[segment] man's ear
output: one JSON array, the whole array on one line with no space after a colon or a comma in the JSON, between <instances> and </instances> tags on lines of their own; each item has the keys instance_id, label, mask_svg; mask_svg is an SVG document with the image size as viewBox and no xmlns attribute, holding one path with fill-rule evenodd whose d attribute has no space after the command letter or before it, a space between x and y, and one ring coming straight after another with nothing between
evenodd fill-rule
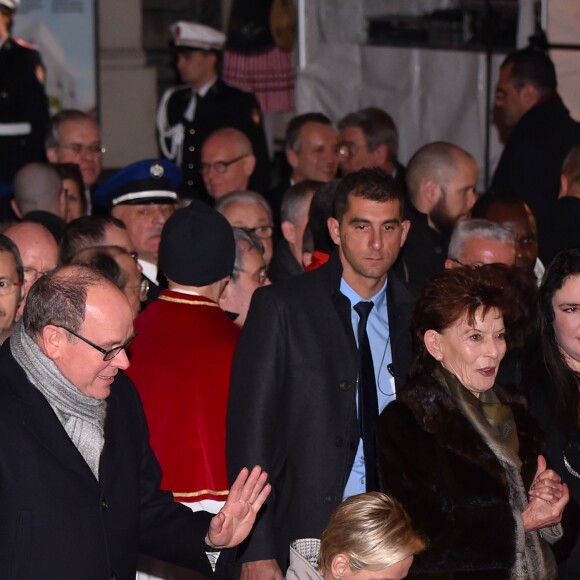
<instances>
[{"instance_id":1,"label":"man's ear","mask_svg":"<svg viewBox=\"0 0 580 580\"><path fill-rule=\"evenodd\" d=\"M292 168L296 168L298 164L298 155L291 149L286 149L286 154L287 160L289 164Z\"/></svg>"},{"instance_id":2,"label":"man's ear","mask_svg":"<svg viewBox=\"0 0 580 580\"><path fill-rule=\"evenodd\" d=\"M443 355L442 351L441 340L441 335L437 331L433 330L427 330L423 337L424 343L427 350L431 356L437 360L442 360Z\"/></svg>"},{"instance_id":3,"label":"man's ear","mask_svg":"<svg viewBox=\"0 0 580 580\"><path fill-rule=\"evenodd\" d=\"M43 352L52 360L56 360L60 358L64 342L69 339L65 336L66 331L58 326L52 325L47 325L42 330L40 337L40 346Z\"/></svg>"},{"instance_id":4,"label":"man's ear","mask_svg":"<svg viewBox=\"0 0 580 580\"><path fill-rule=\"evenodd\" d=\"M519 93L520 98L524 104L527 111L537 104L540 99L540 96L537 87L531 83L526 83L520 88Z\"/></svg>"},{"instance_id":5,"label":"man's ear","mask_svg":"<svg viewBox=\"0 0 580 580\"><path fill-rule=\"evenodd\" d=\"M47 158L50 163L58 163L58 157L57 153L56 148L51 147L46 149L46 154Z\"/></svg>"},{"instance_id":6,"label":"man's ear","mask_svg":"<svg viewBox=\"0 0 580 580\"><path fill-rule=\"evenodd\" d=\"M431 210L439 200L442 190L439 184L432 178L428 178L422 183L421 187L423 196L427 203L428 211L432 211Z\"/></svg>"},{"instance_id":7,"label":"man's ear","mask_svg":"<svg viewBox=\"0 0 580 580\"><path fill-rule=\"evenodd\" d=\"M294 224L288 220L281 221L281 228L283 236L288 242L288 243L292 245L296 244L296 230Z\"/></svg>"},{"instance_id":8,"label":"man's ear","mask_svg":"<svg viewBox=\"0 0 580 580\"><path fill-rule=\"evenodd\" d=\"M565 197L567 194L569 182L567 177L565 174L561 174L560 180L561 184L560 192L559 193L559 197Z\"/></svg>"},{"instance_id":9,"label":"man's ear","mask_svg":"<svg viewBox=\"0 0 580 580\"><path fill-rule=\"evenodd\" d=\"M403 220L401 223L401 230L402 230L400 247L402 247L404 244L407 238L410 228L411 228L411 224L410 220Z\"/></svg>"},{"instance_id":10,"label":"man's ear","mask_svg":"<svg viewBox=\"0 0 580 580\"><path fill-rule=\"evenodd\" d=\"M15 200L13 199L10 200L10 205L15 215L20 219L23 217L21 212L18 207Z\"/></svg>"},{"instance_id":11,"label":"man's ear","mask_svg":"<svg viewBox=\"0 0 580 580\"><path fill-rule=\"evenodd\" d=\"M336 245L340 246L340 224L337 219L333 217L329 217L327 220L327 225L330 236L332 240Z\"/></svg>"},{"instance_id":12,"label":"man's ear","mask_svg":"<svg viewBox=\"0 0 580 580\"><path fill-rule=\"evenodd\" d=\"M446 269L452 269L456 267L459 267L459 265L452 260L448 258L445 260L444 267Z\"/></svg>"},{"instance_id":13,"label":"man's ear","mask_svg":"<svg viewBox=\"0 0 580 580\"><path fill-rule=\"evenodd\" d=\"M247 155L243 160L243 164L244 174L249 177L253 174L256 164L256 158L253 154L251 155Z\"/></svg>"},{"instance_id":14,"label":"man's ear","mask_svg":"<svg viewBox=\"0 0 580 580\"><path fill-rule=\"evenodd\" d=\"M340 553L335 555L331 563L331 573L334 578L340 578L348 573L350 569L348 557L344 554Z\"/></svg>"},{"instance_id":15,"label":"man's ear","mask_svg":"<svg viewBox=\"0 0 580 580\"><path fill-rule=\"evenodd\" d=\"M219 302L221 303L222 300L226 300L229 298L230 288L231 290L230 283L231 279L230 277L230 281L228 281L220 295Z\"/></svg>"},{"instance_id":16,"label":"man's ear","mask_svg":"<svg viewBox=\"0 0 580 580\"><path fill-rule=\"evenodd\" d=\"M389 151L387 144L381 144L372 152L373 160L375 161L375 165L382 168L386 163L388 159Z\"/></svg>"}]
</instances>

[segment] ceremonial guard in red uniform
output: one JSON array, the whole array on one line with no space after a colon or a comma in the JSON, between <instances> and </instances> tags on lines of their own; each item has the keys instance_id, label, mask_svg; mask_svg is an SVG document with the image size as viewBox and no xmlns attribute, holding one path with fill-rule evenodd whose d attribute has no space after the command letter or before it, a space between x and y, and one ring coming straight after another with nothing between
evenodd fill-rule
<instances>
[{"instance_id":1,"label":"ceremonial guard in red uniform","mask_svg":"<svg viewBox=\"0 0 580 580\"><path fill-rule=\"evenodd\" d=\"M169 286L135 321L137 336L131 347L131 365L128 373L139 390L150 429L151 445L160 462L163 473L162 486L173 492L175 500L188 504L205 500L226 501L228 486L225 456L225 426L231 362L240 331L217 304L233 268L235 249L233 233L225 218L201 202L195 200L189 207L178 210L168 220L163 230L160 248L160 267L167 277ZM211 509L218 504L205 501L204 507Z\"/></svg>"}]
</instances>

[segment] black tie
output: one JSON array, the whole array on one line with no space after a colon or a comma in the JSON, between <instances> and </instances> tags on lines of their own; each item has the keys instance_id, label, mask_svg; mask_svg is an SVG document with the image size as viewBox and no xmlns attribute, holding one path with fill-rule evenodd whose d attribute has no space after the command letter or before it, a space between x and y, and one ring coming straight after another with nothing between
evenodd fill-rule
<instances>
[{"instance_id":1,"label":"black tie","mask_svg":"<svg viewBox=\"0 0 580 580\"><path fill-rule=\"evenodd\" d=\"M359 421L365 461L366 491L376 491L378 487L378 482L376 466L376 428L378 420L378 401L374 369L370 344L366 328L368 317L374 305L373 302L360 302L353 307L359 316L358 331L358 339L360 363L359 374L359 399L358 403L359 411Z\"/></svg>"}]
</instances>

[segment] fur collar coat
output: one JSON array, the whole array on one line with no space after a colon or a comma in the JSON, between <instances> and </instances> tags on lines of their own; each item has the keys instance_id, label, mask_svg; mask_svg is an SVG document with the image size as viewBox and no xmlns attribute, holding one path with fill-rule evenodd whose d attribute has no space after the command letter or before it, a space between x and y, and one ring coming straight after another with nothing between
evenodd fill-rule
<instances>
[{"instance_id":1,"label":"fur collar coat","mask_svg":"<svg viewBox=\"0 0 580 580\"><path fill-rule=\"evenodd\" d=\"M425 552L416 557L411 573L427 574L429 578L483 578L490 579L509 578L509 571L514 562L517 538L516 520L509 503L509 490L505 472L496 457L437 381L428 375L411 380L397 400L386 407L380 417L378 431L378 456L381 490L397 497L408 512L417 530L426 536L429 546ZM502 402L510 404L517 425L520 457L522 461L521 475L526 489L531 485L537 465L537 457L541 450L539 431L521 404L508 401L502 393L497 393Z\"/></svg>"}]
</instances>

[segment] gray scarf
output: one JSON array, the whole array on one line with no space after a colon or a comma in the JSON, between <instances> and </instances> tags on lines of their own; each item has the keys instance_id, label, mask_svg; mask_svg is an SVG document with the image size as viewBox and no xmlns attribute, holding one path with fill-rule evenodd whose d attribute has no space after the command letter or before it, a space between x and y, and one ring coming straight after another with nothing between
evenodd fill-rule
<instances>
[{"instance_id":1,"label":"gray scarf","mask_svg":"<svg viewBox=\"0 0 580 580\"><path fill-rule=\"evenodd\" d=\"M45 355L34 341L24 330L21 321L14 325L10 338L10 348L15 359L25 372L29 380L48 401L68 435L98 480L99 463L104 443L104 426L106 415L106 401L92 398L85 395L62 375L52 360Z\"/></svg>"},{"instance_id":2,"label":"gray scarf","mask_svg":"<svg viewBox=\"0 0 580 580\"><path fill-rule=\"evenodd\" d=\"M440 366L435 368L433 375L451 398L468 421L476 430L501 464L505 472L509 488L509 500L516 523L518 541L516 545L516 559L511 571L510 577L515 580L551 580L557 577L557 569L555 559L542 534L536 531L524 532L521 513L528 506L528 496L521 477L521 461L518 455L519 446L515 421L509 406L502 404L493 390L484 391L478 399L463 386L454 375Z\"/></svg>"}]
</instances>

